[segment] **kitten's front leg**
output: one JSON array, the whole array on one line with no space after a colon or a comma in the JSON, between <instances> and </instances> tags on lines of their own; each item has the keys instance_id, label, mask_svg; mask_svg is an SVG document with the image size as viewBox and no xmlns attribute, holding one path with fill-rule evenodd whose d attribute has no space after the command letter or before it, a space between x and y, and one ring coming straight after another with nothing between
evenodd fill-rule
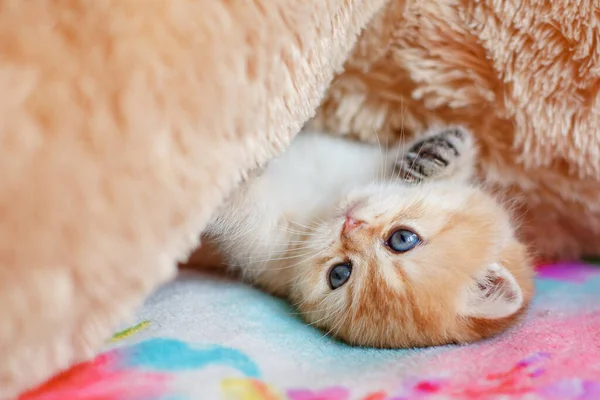
<instances>
[{"instance_id":1,"label":"kitten's front leg","mask_svg":"<svg viewBox=\"0 0 600 400\"><path fill-rule=\"evenodd\" d=\"M408 145L402 157L395 162L395 174L405 182L416 183L426 180L454 180L467 181L473 176L476 151L474 140L471 133L462 127L447 127L433 130Z\"/></svg>"}]
</instances>

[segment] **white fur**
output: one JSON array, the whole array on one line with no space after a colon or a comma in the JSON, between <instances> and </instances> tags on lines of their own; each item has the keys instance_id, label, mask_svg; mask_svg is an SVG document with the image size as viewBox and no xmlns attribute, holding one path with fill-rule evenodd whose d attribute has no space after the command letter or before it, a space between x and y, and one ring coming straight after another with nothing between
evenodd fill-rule
<instances>
[{"instance_id":1,"label":"white fur","mask_svg":"<svg viewBox=\"0 0 600 400\"><path fill-rule=\"evenodd\" d=\"M297 136L292 144L280 158L272 160L262 173L255 177L234 194L210 223L206 233L217 238L229 256L228 262L234 265L244 265L243 271L247 278L252 280L265 271L267 259L280 257L291 241L300 240L300 236L289 232L303 230L320 218L335 214L339 200L354 188L368 185L383 178L382 173L391 171L398 151L383 152L379 146L356 142L317 133L303 132Z\"/></svg>"}]
</instances>

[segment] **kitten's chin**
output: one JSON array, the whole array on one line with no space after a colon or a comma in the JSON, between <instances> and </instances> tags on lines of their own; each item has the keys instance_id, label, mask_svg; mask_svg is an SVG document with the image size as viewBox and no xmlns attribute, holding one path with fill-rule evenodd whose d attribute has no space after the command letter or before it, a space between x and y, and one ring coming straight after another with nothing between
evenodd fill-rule
<instances>
[{"instance_id":1,"label":"kitten's chin","mask_svg":"<svg viewBox=\"0 0 600 400\"><path fill-rule=\"evenodd\" d=\"M525 313L526 308L522 307L514 314L505 318L493 320L471 318L463 319L457 316L457 322L450 327L440 326L436 329L419 332L411 329L410 333L403 327L398 325L396 330L389 326L385 329L376 330L368 328L368 323L364 323L360 329L344 326L350 323L324 323L321 315L321 321L315 324L318 319L313 318L306 322L318 328L327 335L352 346L369 347L383 349L396 349L423 348L456 344L468 344L493 337L504 333L518 323Z\"/></svg>"}]
</instances>

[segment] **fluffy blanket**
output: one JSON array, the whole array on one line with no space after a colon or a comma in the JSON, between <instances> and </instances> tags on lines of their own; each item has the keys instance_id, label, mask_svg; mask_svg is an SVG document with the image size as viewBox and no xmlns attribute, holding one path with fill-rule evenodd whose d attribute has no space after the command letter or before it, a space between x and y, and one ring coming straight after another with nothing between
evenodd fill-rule
<instances>
[{"instance_id":1,"label":"fluffy blanket","mask_svg":"<svg viewBox=\"0 0 600 400\"><path fill-rule=\"evenodd\" d=\"M117 334L104 353L92 361L78 365L39 388L21 396L18 400L175 400L193 399L266 400L316 400L511 399L593 400L600 398L600 350L598 346L600 327L600 268L582 262L541 266L537 282L538 296L524 321L509 332L490 340L471 345L400 351L353 348L332 340L299 320L287 304L243 284L210 275L183 273L178 280L163 287L150 298L137 316L137 324Z\"/></svg>"}]
</instances>

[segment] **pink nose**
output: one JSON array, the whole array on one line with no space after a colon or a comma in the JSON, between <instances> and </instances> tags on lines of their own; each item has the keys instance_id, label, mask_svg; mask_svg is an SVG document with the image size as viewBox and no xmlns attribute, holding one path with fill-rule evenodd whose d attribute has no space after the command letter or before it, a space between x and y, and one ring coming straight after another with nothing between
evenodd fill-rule
<instances>
[{"instance_id":1,"label":"pink nose","mask_svg":"<svg viewBox=\"0 0 600 400\"><path fill-rule=\"evenodd\" d=\"M343 234L346 235L353 230L364 223L363 221L357 220L352 217L348 216L346 216L342 231Z\"/></svg>"}]
</instances>

